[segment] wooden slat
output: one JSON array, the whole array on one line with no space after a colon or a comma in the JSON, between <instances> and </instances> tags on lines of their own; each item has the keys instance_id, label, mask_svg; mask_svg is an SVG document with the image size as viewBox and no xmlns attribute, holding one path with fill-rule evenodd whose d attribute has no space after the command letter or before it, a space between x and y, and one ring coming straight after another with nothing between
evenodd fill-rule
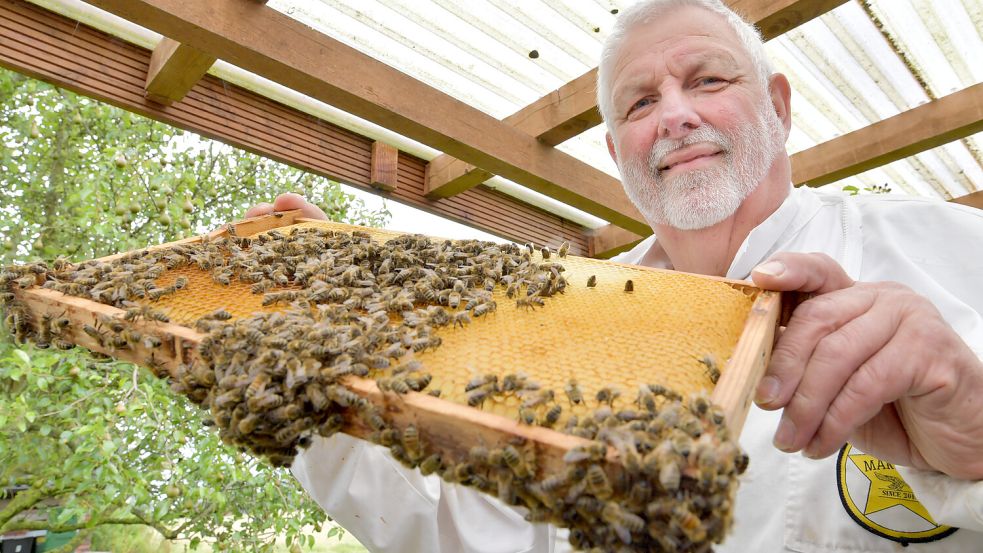
<instances>
[{"instance_id":1,"label":"wooden slat","mask_svg":"<svg viewBox=\"0 0 983 553\"><path fill-rule=\"evenodd\" d=\"M949 200L954 203L957 203L980 209L983 209L983 191L979 191Z\"/></svg>"},{"instance_id":2,"label":"wooden slat","mask_svg":"<svg viewBox=\"0 0 983 553\"><path fill-rule=\"evenodd\" d=\"M979 132L983 131L983 82L972 86L797 153L791 156L793 183L797 185L819 186L857 174Z\"/></svg>"},{"instance_id":3,"label":"wooden slat","mask_svg":"<svg viewBox=\"0 0 983 553\"><path fill-rule=\"evenodd\" d=\"M597 68L594 68L506 118L502 121L549 145L557 145L600 124L602 120L596 103ZM846 0L731 0L726 3L758 26L765 41L776 37L843 4ZM470 188L487 180L494 173L457 159L450 155L444 154L432 160L431 178L427 185L428 194L444 196Z\"/></svg>"},{"instance_id":4,"label":"wooden slat","mask_svg":"<svg viewBox=\"0 0 983 553\"><path fill-rule=\"evenodd\" d=\"M769 361L781 312L782 296L776 292L761 292L754 303L738 343L711 395L711 400L722 407L729 428L742 428L751 404L756 386L764 374Z\"/></svg>"},{"instance_id":5,"label":"wooden slat","mask_svg":"<svg viewBox=\"0 0 983 553\"><path fill-rule=\"evenodd\" d=\"M588 251L590 257L607 259L628 250L645 238L643 237L612 225L607 225L592 231L589 241Z\"/></svg>"},{"instance_id":6,"label":"wooden slat","mask_svg":"<svg viewBox=\"0 0 983 553\"><path fill-rule=\"evenodd\" d=\"M381 190L392 191L396 189L397 185L398 149L393 146L380 141L376 141L372 143L371 156L370 179L370 185Z\"/></svg>"},{"instance_id":7,"label":"wooden slat","mask_svg":"<svg viewBox=\"0 0 983 553\"><path fill-rule=\"evenodd\" d=\"M379 194L370 185L371 140L206 74L181 101L166 107L146 100L144 86L151 52L20 0L0 2L0 65L174 126ZM398 190L380 195L518 242L554 243L571 242L571 254L586 255L586 239L584 227L482 186L445 201L431 201L422 194L425 161L400 151L398 163Z\"/></svg>"},{"instance_id":8,"label":"wooden slat","mask_svg":"<svg viewBox=\"0 0 983 553\"><path fill-rule=\"evenodd\" d=\"M230 62L238 66L491 171L630 230L645 232L647 225L612 177L442 92L270 8L236 0L213 0L209 2L186 2L182 0L88 0L93 5Z\"/></svg>"},{"instance_id":9,"label":"wooden slat","mask_svg":"<svg viewBox=\"0 0 983 553\"><path fill-rule=\"evenodd\" d=\"M154 50L152 55L145 86L148 97L153 100L165 104L181 100L216 61L215 57L204 53L188 45L179 43L165 36Z\"/></svg>"}]
</instances>

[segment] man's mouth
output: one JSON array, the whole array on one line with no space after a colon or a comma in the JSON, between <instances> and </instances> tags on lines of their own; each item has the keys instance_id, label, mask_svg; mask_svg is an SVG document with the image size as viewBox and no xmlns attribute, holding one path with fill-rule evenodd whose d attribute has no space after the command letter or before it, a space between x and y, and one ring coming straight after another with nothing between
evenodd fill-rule
<instances>
[{"instance_id":1,"label":"man's mouth","mask_svg":"<svg viewBox=\"0 0 983 553\"><path fill-rule=\"evenodd\" d=\"M698 164L704 160L720 155L723 151L719 146L712 144L703 143L690 146L686 146L672 152L664 157L657 167L657 171L661 172L675 168L683 169L689 166Z\"/></svg>"}]
</instances>

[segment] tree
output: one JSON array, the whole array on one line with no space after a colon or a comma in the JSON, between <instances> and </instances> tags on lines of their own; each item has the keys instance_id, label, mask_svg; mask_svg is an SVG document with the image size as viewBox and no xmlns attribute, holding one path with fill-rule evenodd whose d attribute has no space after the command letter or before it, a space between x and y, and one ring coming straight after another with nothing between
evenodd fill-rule
<instances>
[{"instance_id":1,"label":"tree","mask_svg":"<svg viewBox=\"0 0 983 553\"><path fill-rule=\"evenodd\" d=\"M79 530L76 543L98 527L115 524L155 528L164 537L214 542L213 549L236 551L268 550L277 537L312 546L314 537L304 532L304 525L319 528L326 518L285 469L275 469L222 443L206 425L199 409L148 372L128 364L98 358L83 350L59 351L13 344L5 331L0 340L0 488L21 490L6 503L0 502L0 534L16 529ZM310 198L336 220L376 226L386 222L388 211L372 212L332 182L7 71L0 71L0 235L3 263L64 255L74 259L86 259L168 241L238 218L249 205L291 188Z\"/></svg>"}]
</instances>

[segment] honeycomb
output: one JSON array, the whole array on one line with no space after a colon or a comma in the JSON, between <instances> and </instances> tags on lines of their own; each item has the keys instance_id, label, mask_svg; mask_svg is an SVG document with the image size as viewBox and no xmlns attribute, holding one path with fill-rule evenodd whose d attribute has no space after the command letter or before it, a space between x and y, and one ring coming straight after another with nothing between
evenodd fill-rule
<instances>
[{"instance_id":1,"label":"honeycomb","mask_svg":"<svg viewBox=\"0 0 983 553\"><path fill-rule=\"evenodd\" d=\"M724 282L683 273L651 270L574 256L557 260L555 251L549 260L562 262L569 285L564 293L545 300L544 307L518 308L500 286L493 294L499 308L464 327L446 326L435 332L442 338L442 347L414 354L434 377L429 389L441 389L442 398L467 405L466 383L478 375L519 373L557 393L566 414L582 412L596 407L595 394L605 386L621 392L613 407L627 408L640 384L657 382L684 394L709 390L714 386L701 359L708 354L723 368L740 336L754 297ZM284 309L283 305L262 307L263 294L252 294L249 284L234 280L227 286L215 282L209 273L189 265L168 271L158 279L159 286L171 285L179 275L188 278L188 287L151 304L169 314L173 322L190 326L200 317L221 307L238 317ZM283 233L295 228L316 227L345 232L362 229L380 243L402 234L397 232L325 222L308 222L278 229ZM492 397L481 409L512 418L518 414L518 397ZM561 393L569 379L575 378L588 401L578 406L571 405ZM596 277L596 287L588 288L586 284L590 276ZM633 280L633 292L625 292L626 280Z\"/></svg>"}]
</instances>

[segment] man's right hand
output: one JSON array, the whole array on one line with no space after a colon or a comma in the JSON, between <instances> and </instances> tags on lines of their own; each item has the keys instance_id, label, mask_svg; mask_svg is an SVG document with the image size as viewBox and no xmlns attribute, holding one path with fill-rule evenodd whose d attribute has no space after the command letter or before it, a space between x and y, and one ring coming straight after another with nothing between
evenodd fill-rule
<instances>
[{"instance_id":1,"label":"man's right hand","mask_svg":"<svg viewBox=\"0 0 983 553\"><path fill-rule=\"evenodd\" d=\"M294 193L285 193L277 196L272 204L267 202L262 202L247 210L245 217L247 218L270 214L275 211L278 212L300 209L304 217L315 219L328 220L327 215L318 207L310 203L301 195Z\"/></svg>"}]
</instances>

